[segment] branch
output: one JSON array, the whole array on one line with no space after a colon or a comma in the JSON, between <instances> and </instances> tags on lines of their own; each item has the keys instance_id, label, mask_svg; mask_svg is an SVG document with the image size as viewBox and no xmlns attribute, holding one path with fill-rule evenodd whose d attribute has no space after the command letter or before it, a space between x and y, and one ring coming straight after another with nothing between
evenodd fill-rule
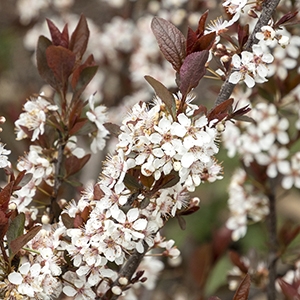
<instances>
[{"instance_id":1,"label":"branch","mask_svg":"<svg viewBox=\"0 0 300 300\"><path fill-rule=\"evenodd\" d=\"M276 206L275 187L275 183L271 180L271 191L268 196L269 200L269 206L270 212L267 220L267 224L269 239L269 253L268 257L269 263L269 281L267 287L267 299L270 300L276 299L276 290L275 285L277 273L276 270L276 263L278 258L277 251L278 246L277 239L277 223Z\"/></svg>"},{"instance_id":2,"label":"branch","mask_svg":"<svg viewBox=\"0 0 300 300\"><path fill-rule=\"evenodd\" d=\"M126 277L130 283L130 281L133 275L136 271L143 258L147 252L149 248L149 247L144 241L143 243L144 249L144 253L139 253L136 249L134 252L129 258L125 264L121 269L119 272L119 277L112 283L111 288L115 286L119 286L122 288L118 280L122 277ZM114 295L109 299L114 300L118 299L119 295ZM107 299L105 294L102 298L100 297L95 298L95 300Z\"/></svg>"},{"instance_id":3,"label":"branch","mask_svg":"<svg viewBox=\"0 0 300 300\"><path fill-rule=\"evenodd\" d=\"M273 13L278 5L280 1L281 0L265 0L263 3L263 7L262 12L251 35L250 36L245 46L245 50L251 50L251 49L253 45L258 43L258 41L255 36L257 32L260 32L262 27L268 24L268 23L271 18ZM236 84L233 84L229 82L229 78L233 70L231 70L222 86L218 96L215 102L214 107L215 107L230 98L230 94L231 95Z\"/></svg>"},{"instance_id":4,"label":"branch","mask_svg":"<svg viewBox=\"0 0 300 300\"><path fill-rule=\"evenodd\" d=\"M55 163L55 175L53 191L51 197L50 212L50 216L54 215L53 221L55 217L55 215L54 206L57 198L58 192L62 182L60 176L62 163L63 161L63 154L65 146L65 143L62 143L60 138L58 149L58 152L57 159ZM61 138L61 134L59 132L59 134Z\"/></svg>"}]
</instances>

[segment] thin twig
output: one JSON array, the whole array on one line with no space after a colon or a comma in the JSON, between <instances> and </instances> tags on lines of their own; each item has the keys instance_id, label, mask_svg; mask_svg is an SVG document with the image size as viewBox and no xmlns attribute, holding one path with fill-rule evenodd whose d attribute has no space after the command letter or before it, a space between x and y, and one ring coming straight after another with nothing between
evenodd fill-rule
<instances>
[{"instance_id":1,"label":"thin twig","mask_svg":"<svg viewBox=\"0 0 300 300\"><path fill-rule=\"evenodd\" d=\"M267 25L280 1L281 0L266 0L265 2L264 0L262 12L257 22L255 27L248 40L245 46L245 50L251 50L252 46L258 42L258 41L255 36L256 34L257 33L261 31L261 27ZM230 98L231 95L236 84L233 84L229 82L229 78L233 70L228 74L227 78L223 84L216 100L214 106L215 107Z\"/></svg>"},{"instance_id":2,"label":"thin twig","mask_svg":"<svg viewBox=\"0 0 300 300\"><path fill-rule=\"evenodd\" d=\"M273 180L271 182L271 190L268 196L269 200L269 206L270 212L267 220L267 224L269 239L269 252L268 256L269 272L269 280L267 288L267 296L268 300L272 300L276 299L276 290L275 285L277 273L276 269L276 265L278 257L277 252L278 247L277 238L277 222L276 205L275 188L275 184Z\"/></svg>"},{"instance_id":3,"label":"thin twig","mask_svg":"<svg viewBox=\"0 0 300 300\"><path fill-rule=\"evenodd\" d=\"M62 164L63 162L63 154L65 146L65 144L66 143L62 142L61 135L59 132L60 136L60 137L58 149L57 159L55 163L55 175L53 191L51 197L50 196L51 202L50 211L50 215L51 217L54 213L53 204L57 199L59 189L62 183L60 176Z\"/></svg>"},{"instance_id":4,"label":"thin twig","mask_svg":"<svg viewBox=\"0 0 300 300\"><path fill-rule=\"evenodd\" d=\"M110 287L118 286L122 287L119 282L119 278L124 277L125 277L130 281L132 277L136 271L143 258L147 252L149 248L149 247L144 241L143 243L144 249L144 253L139 253L136 249L134 252L129 258L125 264L121 269L119 272L119 276L118 277L113 283ZM118 299L119 295L113 295L110 299L110 300L114 300ZM105 295L102 297L94 299L96 300L107 299Z\"/></svg>"}]
</instances>

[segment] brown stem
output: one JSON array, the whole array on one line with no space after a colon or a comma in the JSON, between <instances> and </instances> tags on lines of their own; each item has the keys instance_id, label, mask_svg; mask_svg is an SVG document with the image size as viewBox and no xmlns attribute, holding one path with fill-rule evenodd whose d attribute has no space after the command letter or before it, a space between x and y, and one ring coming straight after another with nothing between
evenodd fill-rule
<instances>
[{"instance_id":1,"label":"brown stem","mask_svg":"<svg viewBox=\"0 0 300 300\"><path fill-rule=\"evenodd\" d=\"M54 206L56 202L59 189L62 183L62 181L60 177L61 169L63 161L63 154L65 146L65 144L62 140L61 138L61 134L59 132L60 137L58 149L58 153L56 162L55 163L55 175L53 191L51 197L50 216L54 216L53 220L56 219L55 213Z\"/></svg>"},{"instance_id":2,"label":"brown stem","mask_svg":"<svg viewBox=\"0 0 300 300\"><path fill-rule=\"evenodd\" d=\"M277 225L276 204L276 200L275 193L274 182L271 182L271 191L268 196L269 200L269 206L270 212L267 220L267 224L269 239L269 253L268 257L269 265L269 282L267 288L267 296L268 300L272 300L276 299L276 290L275 285L277 272L276 271L276 265L278 257L277 252L278 247L277 240Z\"/></svg>"},{"instance_id":3,"label":"brown stem","mask_svg":"<svg viewBox=\"0 0 300 300\"><path fill-rule=\"evenodd\" d=\"M245 50L251 50L252 46L258 42L258 41L255 36L257 32L261 31L261 27L267 25L273 13L278 5L280 1L281 0L267 0L263 2L263 7L261 15L257 22L255 27L247 42L245 46ZM230 94L231 95L236 84L233 84L229 82L229 78L233 70L228 74L227 78L223 84L216 100L214 106L215 107L230 98Z\"/></svg>"},{"instance_id":4,"label":"brown stem","mask_svg":"<svg viewBox=\"0 0 300 300\"><path fill-rule=\"evenodd\" d=\"M144 241L143 243L144 249L144 253L139 253L136 249L134 252L129 258L125 264L121 269L119 272L119 277L115 280L111 286L111 287L118 286L122 287L119 282L119 278L124 277L126 277L129 281L130 283L130 280L136 271L143 258L147 252L149 248L149 247ZM102 300L106 299L115 300L120 296L112 294L111 298L109 298L105 295L102 297L98 297L94 299L96 300Z\"/></svg>"}]
</instances>

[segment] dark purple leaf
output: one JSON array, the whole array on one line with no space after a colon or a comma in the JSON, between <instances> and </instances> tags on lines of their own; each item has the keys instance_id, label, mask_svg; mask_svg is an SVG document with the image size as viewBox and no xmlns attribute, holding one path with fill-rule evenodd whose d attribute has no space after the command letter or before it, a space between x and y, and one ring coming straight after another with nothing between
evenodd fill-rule
<instances>
[{"instance_id":1,"label":"dark purple leaf","mask_svg":"<svg viewBox=\"0 0 300 300\"><path fill-rule=\"evenodd\" d=\"M251 284L250 275L249 276L248 272L240 284L234 296L233 300L247 300L248 298L250 288Z\"/></svg>"},{"instance_id":2,"label":"dark purple leaf","mask_svg":"<svg viewBox=\"0 0 300 300\"><path fill-rule=\"evenodd\" d=\"M182 94L182 95L186 95L190 92L192 88L195 88L198 84L201 78L205 75L206 71L206 69L205 65L207 61L209 53L208 49L203 51L191 53L189 56L187 56L180 70L180 77L181 81L180 90Z\"/></svg>"},{"instance_id":3,"label":"dark purple leaf","mask_svg":"<svg viewBox=\"0 0 300 300\"><path fill-rule=\"evenodd\" d=\"M20 236L10 242L10 248L12 252L12 256L13 256L23 247L31 240L32 240L37 233L41 230L42 226L38 225L37 225L33 227L29 229L29 230L27 233Z\"/></svg>"},{"instance_id":4,"label":"dark purple leaf","mask_svg":"<svg viewBox=\"0 0 300 300\"><path fill-rule=\"evenodd\" d=\"M150 85L152 86L155 91L156 95L163 101L167 108L173 119L174 120L175 120L176 112L176 105L175 100L173 96L164 85L152 77L150 76L145 76L145 78Z\"/></svg>"},{"instance_id":5,"label":"dark purple leaf","mask_svg":"<svg viewBox=\"0 0 300 300\"><path fill-rule=\"evenodd\" d=\"M161 51L166 59L170 62L175 70L179 72L181 66L185 58L186 54L186 40L183 34L171 23L163 19L158 17L154 17L151 24L151 28L156 38Z\"/></svg>"}]
</instances>

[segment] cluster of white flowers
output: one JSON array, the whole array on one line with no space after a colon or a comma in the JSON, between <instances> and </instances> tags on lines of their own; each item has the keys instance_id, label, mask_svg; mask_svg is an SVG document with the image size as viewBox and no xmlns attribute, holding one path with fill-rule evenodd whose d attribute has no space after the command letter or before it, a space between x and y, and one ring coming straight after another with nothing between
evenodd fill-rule
<instances>
[{"instance_id":1,"label":"cluster of white flowers","mask_svg":"<svg viewBox=\"0 0 300 300\"><path fill-rule=\"evenodd\" d=\"M14 296L24 299L33 299L50 300L54 297L58 297L62 290L62 285L58 277L61 273L60 263L63 258L63 252L60 251L59 244L60 244L59 237L63 232L65 228L57 228L55 232L49 231L43 229L26 245L31 250L28 255L23 257L20 265L17 271L14 271L8 275L8 277L1 285L1 289L5 290L6 299L15 299Z\"/></svg>"},{"instance_id":2,"label":"cluster of white flowers","mask_svg":"<svg viewBox=\"0 0 300 300\"><path fill-rule=\"evenodd\" d=\"M241 53L241 57L236 54L233 55L232 60L232 64L234 68L232 73L229 78L229 82L236 84L240 81L243 80L249 88L253 87L255 84L255 82L260 83L267 81L266 77L268 74L268 69L267 64L272 62L274 59L272 55L263 51L260 45L253 45L252 50L254 52L244 51Z\"/></svg>"},{"instance_id":3,"label":"cluster of white flowers","mask_svg":"<svg viewBox=\"0 0 300 300\"><path fill-rule=\"evenodd\" d=\"M46 115L48 111L54 111L58 110L58 105L53 105L43 98L42 94L36 98L32 98L26 102L23 109L25 112L20 114L19 119L15 123L16 128L17 132L17 139L20 140L28 137L27 133L23 129L22 127L26 127L29 132L33 131L32 138L31 136L31 141L35 141L39 136L44 134L44 128L46 121Z\"/></svg>"},{"instance_id":4,"label":"cluster of white flowers","mask_svg":"<svg viewBox=\"0 0 300 300\"><path fill-rule=\"evenodd\" d=\"M259 40L259 44L262 45L270 46L275 43L274 42L274 41L278 41L278 44L284 47L289 44L289 37L286 35L278 34L271 26L267 25L262 27L260 32L256 33L255 37Z\"/></svg>"},{"instance_id":5,"label":"cluster of white flowers","mask_svg":"<svg viewBox=\"0 0 300 300\"><path fill-rule=\"evenodd\" d=\"M270 103L261 102L254 107L248 115L254 119L254 122L246 123L245 122L236 124L235 128L228 122L226 130L223 134L223 138L226 149L230 150L230 157L233 157L237 151L243 158L244 163L248 166L255 158L264 164L263 159L261 159L261 154L265 151L271 155L268 156L272 157L272 153L274 153L278 143L285 146L289 141L289 136L287 131L289 126L289 121L285 118L280 116L276 107L274 104ZM268 167L271 163L270 159L265 163Z\"/></svg>"},{"instance_id":6,"label":"cluster of white flowers","mask_svg":"<svg viewBox=\"0 0 300 300\"><path fill-rule=\"evenodd\" d=\"M165 248L164 255L173 258L178 258L179 252L173 245L174 241L164 241L157 232L163 226L166 219L170 216L175 216L176 211L188 206L187 189L192 190L203 180L213 181L220 178L221 168L212 157L218 151L215 142L217 135L217 130L209 124L205 116L195 119L187 117L193 115L196 106L189 104L188 115L183 113L178 116L178 122L174 122L161 101L157 98L150 109L146 103L137 103L123 123L117 147L117 154L109 158L105 163L101 178L92 189L88 188L77 204L73 203L63 212L74 218L88 207L90 211L88 219L84 225L79 228L71 228L66 230L67 235L71 240L71 244L63 244L77 269L76 273L69 273L65 276L76 278L76 282L73 286L66 285L63 290L68 296L73 296L84 290L85 295L93 294L92 288L96 285L100 287L102 293L106 292L110 287L109 283L117 279L117 273L106 266L108 262L122 265L132 251L136 250L140 253L144 253L144 242L150 247ZM141 184L136 193L129 189L127 176L136 172L152 181L151 188L162 178L169 175L172 171L179 175L180 181L171 187L159 189L149 197Z\"/></svg>"},{"instance_id":7,"label":"cluster of white flowers","mask_svg":"<svg viewBox=\"0 0 300 300\"><path fill-rule=\"evenodd\" d=\"M247 183L247 175L245 171L239 168L234 174L231 179L229 187L229 195L228 204L231 215L226 224L227 227L232 230L232 238L235 242L246 235L247 229L247 224L252 223L258 222L262 220L268 215L269 211L269 202L267 197L256 188L254 186L252 183Z\"/></svg>"},{"instance_id":8,"label":"cluster of white flowers","mask_svg":"<svg viewBox=\"0 0 300 300\"><path fill-rule=\"evenodd\" d=\"M299 151L290 156L290 151L286 146L290 142L289 131L289 121L278 113L278 110L274 104L261 102L256 105L248 115L254 119L254 123L243 123L237 124L238 126L228 123L226 130L223 134L223 138L225 147L228 151L228 155L232 157L238 152L246 166L249 166L251 162L255 161L260 165L266 167L266 173L270 179L282 175L281 185L287 190L293 186L300 187L299 180L300 180L299 169Z\"/></svg>"}]
</instances>

